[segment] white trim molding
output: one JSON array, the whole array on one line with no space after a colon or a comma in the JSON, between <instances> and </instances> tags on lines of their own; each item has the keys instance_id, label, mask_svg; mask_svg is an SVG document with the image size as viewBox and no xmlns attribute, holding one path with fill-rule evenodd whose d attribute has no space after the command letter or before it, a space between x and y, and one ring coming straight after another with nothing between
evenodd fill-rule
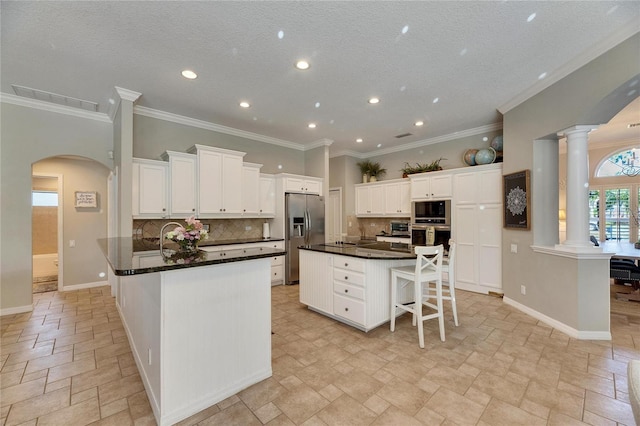
<instances>
[{"instance_id":1,"label":"white trim molding","mask_svg":"<svg viewBox=\"0 0 640 426\"><path fill-rule=\"evenodd\" d=\"M29 304L31 305L26 305L22 306L0 309L0 316L12 315L24 313L33 311L33 304Z\"/></svg>"},{"instance_id":2,"label":"white trim molding","mask_svg":"<svg viewBox=\"0 0 640 426\"><path fill-rule=\"evenodd\" d=\"M565 257L580 260L610 259L615 253L604 252L601 247L566 246L561 244L559 244L553 247L547 246L540 246L532 245L530 247L534 252L556 256Z\"/></svg>"},{"instance_id":3,"label":"white trim molding","mask_svg":"<svg viewBox=\"0 0 640 426\"><path fill-rule=\"evenodd\" d=\"M0 93L0 102L35 109L62 114L109 123L113 123L107 114L85 110L40 100L27 98L7 93Z\"/></svg>"},{"instance_id":4,"label":"white trim molding","mask_svg":"<svg viewBox=\"0 0 640 426\"><path fill-rule=\"evenodd\" d=\"M137 101L137 99L143 94L131 90L115 86L115 89L117 93L122 100L125 100L133 102Z\"/></svg>"},{"instance_id":5,"label":"white trim molding","mask_svg":"<svg viewBox=\"0 0 640 426\"><path fill-rule=\"evenodd\" d=\"M610 332L600 331L584 331L578 330L563 323L547 316L516 301L505 296L503 298L503 302L508 305L512 306L526 314L533 317L546 324L568 335L573 338L581 340L611 340L612 338Z\"/></svg>"},{"instance_id":6,"label":"white trim molding","mask_svg":"<svg viewBox=\"0 0 640 426\"><path fill-rule=\"evenodd\" d=\"M108 281L99 281L95 282L85 283L80 284L70 285L65 286L59 291L65 291L63 292L70 291L84 289L98 287L105 286L109 285Z\"/></svg>"},{"instance_id":7,"label":"white trim molding","mask_svg":"<svg viewBox=\"0 0 640 426\"><path fill-rule=\"evenodd\" d=\"M305 145L270 137L217 124L205 121L162 111L136 105L134 108L134 114L176 123L203 129L245 138L248 139L272 144L302 151L305 151Z\"/></svg>"}]
</instances>

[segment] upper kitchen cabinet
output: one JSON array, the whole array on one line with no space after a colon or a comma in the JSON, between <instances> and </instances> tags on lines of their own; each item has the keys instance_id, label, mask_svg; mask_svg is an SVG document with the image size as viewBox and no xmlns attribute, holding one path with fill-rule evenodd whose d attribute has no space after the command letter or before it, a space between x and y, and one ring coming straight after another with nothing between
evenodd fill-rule
<instances>
[{"instance_id":1,"label":"upper kitchen cabinet","mask_svg":"<svg viewBox=\"0 0 640 426\"><path fill-rule=\"evenodd\" d=\"M199 189L198 193L200 217L222 217L237 216L242 214L242 194L241 185L243 177L243 158L246 153L207 146L195 145L187 151L197 154L198 164L198 173Z\"/></svg>"},{"instance_id":2,"label":"upper kitchen cabinet","mask_svg":"<svg viewBox=\"0 0 640 426\"><path fill-rule=\"evenodd\" d=\"M162 161L133 158L133 164L132 187L132 214L134 218L165 218L169 215L168 208L168 193L167 188L169 163Z\"/></svg>"},{"instance_id":3,"label":"upper kitchen cabinet","mask_svg":"<svg viewBox=\"0 0 640 426\"><path fill-rule=\"evenodd\" d=\"M384 216L385 210L385 185L381 183L379 184L359 184L355 186L356 200L356 216Z\"/></svg>"},{"instance_id":4,"label":"upper kitchen cabinet","mask_svg":"<svg viewBox=\"0 0 640 426\"><path fill-rule=\"evenodd\" d=\"M260 169L263 164L247 163L243 163L242 172L242 184L241 188L242 198L242 213L246 216L258 216L260 212L260 197L259 193L260 189Z\"/></svg>"},{"instance_id":5,"label":"upper kitchen cabinet","mask_svg":"<svg viewBox=\"0 0 640 426\"><path fill-rule=\"evenodd\" d=\"M408 217L411 215L411 182L406 179L399 182L389 182L384 185L385 191L385 216Z\"/></svg>"},{"instance_id":6,"label":"upper kitchen cabinet","mask_svg":"<svg viewBox=\"0 0 640 426\"><path fill-rule=\"evenodd\" d=\"M276 210L276 184L275 177L272 175L261 174L259 178L259 209L261 217L274 217Z\"/></svg>"},{"instance_id":7,"label":"upper kitchen cabinet","mask_svg":"<svg viewBox=\"0 0 640 426\"><path fill-rule=\"evenodd\" d=\"M278 176L282 176L284 192L295 193L301 193L322 195L322 179L313 177L285 174L281 174Z\"/></svg>"},{"instance_id":8,"label":"upper kitchen cabinet","mask_svg":"<svg viewBox=\"0 0 640 426\"><path fill-rule=\"evenodd\" d=\"M170 209L169 213L171 218L185 218L193 215L197 215L197 176L196 169L197 159L196 155L171 151L166 151L161 157L169 162L169 189Z\"/></svg>"},{"instance_id":9,"label":"upper kitchen cabinet","mask_svg":"<svg viewBox=\"0 0 640 426\"><path fill-rule=\"evenodd\" d=\"M435 200L452 198L452 174L445 172L430 172L424 174L410 175L409 177L411 181L411 200Z\"/></svg>"}]
</instances>

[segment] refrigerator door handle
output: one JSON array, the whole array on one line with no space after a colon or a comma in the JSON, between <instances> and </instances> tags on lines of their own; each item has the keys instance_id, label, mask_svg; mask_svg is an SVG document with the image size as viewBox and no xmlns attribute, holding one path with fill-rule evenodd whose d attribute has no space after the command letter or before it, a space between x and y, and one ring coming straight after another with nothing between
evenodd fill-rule
<instances>
[{"instance_id":1,"label":"refrigerator door handle","mask_svg":"<svg viewBox=\"0 0 640 426\"><path fill-rule=\"evenodd\" d=\"M309 214L307 210L306 209L304 213L305 227L305 232L304 239L305 245L309 245L310 225L310 219Z\"/></svg>"}]
</instances>

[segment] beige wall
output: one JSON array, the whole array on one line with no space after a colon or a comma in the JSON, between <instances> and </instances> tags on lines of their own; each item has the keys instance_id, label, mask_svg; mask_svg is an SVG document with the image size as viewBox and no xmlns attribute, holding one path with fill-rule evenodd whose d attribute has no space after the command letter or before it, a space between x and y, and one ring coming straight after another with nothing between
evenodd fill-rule
<instances>
[{"instance_id":1,"label":"beige wall","mask_svg":"<svg viewBox=\"0 0 640 426\"><path fill-rule=\"evenodd\" d=\"M137 158L158 159L164 151L169 150L184 152L193 145L197 144L218 147L247 153L244 158L245 162L264 164L260 172L272 174L281 173L305 174L305 160L304 151L287 147L251 140L236 136L224 134L209 130L185 125L134 114L133 122L134 136L133 156Z\"/></svg>"},{"instance_id":2,"label":"beige wall","mask_svg":"<svg viewBox=\"0 0 640 426\"><path fill-rule=\"evenodd\" d=\"M58 207L48 206L34 206L32 209L32 253L35 255L57 253L58 249L57 231L58 227L58 222L57 217Z\"/></svg>"},{"instance_id":3,"label":"beige wall","mask_svg":"<svg viewBox=\"0 0 640 426\"><path fill-rule=\"evenodd\" d=\"M1 146L0 171L0 231L4 237L0 241L0 290L1 294L0 309L28 307L32 302L31 283L32 279L31 266L31 186L32 164L45 158L61 155L75 155L93 159L93 168L106 168L112 166L112 161L108 157L108 153L112 148L113 136L111 123L96 120L86 119L3 103L0 112L2 125L0 129ZM94 231L90 228L85 230L84 234L76 238L82 241L93 239L94 243L97 235L91 235ZM69 280L81 278L69 272ZM21 233L16 233L14 229L20 229ZM105 258L100 254L100 261Z\"/></svg>"},{"instance_id":4,"label":"beige wall","mask_svg":"<svg viewBox=\"0 0 640 426\"><path fill-rule=\"evenodd\" d=\"M623 86L638 74L640 61L640 33L632 37L505 114L504 119L504 137L505 143L503 173L507 174L526 169L531 170L532 190L532 229L528 231L503 230L503 289L506 297L579 330L592 326L599 330L608 329L608 313L604 316L599 309L591 312L592 318L597 316L598 324L586 321L583 314L592 307L581 303L589 299L577 295L584 290L597 292L608 287L608 262L598 260L577 262L573 259L535 253L530 247L534 244L534 230L544 235L551 233L557 234L557 229L541 229L549 220L547 208L543 201L551 193L552 197L558 197L558 184L540 186L546 173L558 173L558 162L554 164L534 151L535 140L555 138L557 132L578 124L598 124L607 122L633 98L623 98L631 89ZM622 93L619 100L607 102L610 108L602 108L602 101L613 93ZM510 253L511 244L518 244L518 253ZM526 285L527 295L520 295L520 285ZM585 117L598 122L584 122ZM594 272L585 275L584 270Z\"/></svg>"}]
</instances>

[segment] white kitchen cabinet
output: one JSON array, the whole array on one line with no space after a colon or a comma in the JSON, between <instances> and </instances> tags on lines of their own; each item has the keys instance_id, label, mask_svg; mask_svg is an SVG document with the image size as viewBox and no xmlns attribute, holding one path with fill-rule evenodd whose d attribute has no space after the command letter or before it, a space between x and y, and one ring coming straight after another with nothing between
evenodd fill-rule
<instances>
[{"instance_id":1,"label":"white kitchen cabinet","mask_svg":"<svg viewBox=\"0 0 640 426\"><path fill-rule=\"evenodd\" d=\"M502 246L502 168L500 163L484 166L477 166L464 173L459 173L454 176L454 197L453 201L454 209L452 221L452 235L456 243L456 287L471 291L482 293L495 292L502 293L501 272Z\"/></svg>"},{"instance_id":2,"label":"white kitchen cabinet","mask_svg":"<svg viewBox=\"0 0 640 426\"><path fill-rule=\"evenodd\" d=\"M259 210L260 216L269 217L274 217L276 209L276 186L275 177L272 175L261 174L259 178Z\"/></svg>"},{"instance_id":3,"label":"white kitchen cabinet","mask_svg":"<svg viewBox=\"0 0 640 426\"><path fill-rule=\"evenodd\" d=\"M151 160L134 158L133 163L132 186L132 212L133 218L166 218L168 215L168 193L167 189L168 173L168 163L164 161Z\"/></svg>"},{"instance_id":4,"label":"white kitchen cabinet","mask_svg":"<svg viewBox=\"0 0 640 426\"><path fill-rule=\"evenodd\" d=\"M219 217L240 216L242 212L242 184L243 157L245 153L207 146L195 145L187 151L197 153L198 163L198 175L199 187L198 196L200 217Z\"/></svg>"},{"instance_id":5,"label":"white kitchen cabinet","mask_svg":"<svg viewBox=\"0 0 640 426\"><path fill-rule=\"evenodd\" d=\"M244 216L258 216L260 212L260 198L259 194L260 186L260 169L263 164L243 163L242 174L242 184L241 188L242 196L242 212Z\"/></svg>"},{"instance_id":6,"label":"white kitchen cabinet","mask_svg":"<svg viewBox=\"0 0 640 426\"><path fill-rule=\"evenodd\" d=\"M185 218L193 215L197 215L197 176L196 169L197 159L196 155L185 153L170 151L166 151L161 157L169 162L169 194L170 204L169 213L171 218Z\"/></svg>"},{"instance_id":7,"label":"white kitchen cabinet","mask_svg":"<svg viewBox=\"0 0 640 426\"><path fill-rule=\"evenodd\" d=\"M453 188L452 187L452 175L447 172L430 172L427 174L410 175L411 185L411 200L433 200L448 199L452 197Z\"/></svg>"},{"instance_id":8,"label":"white kitchen cabinet","mask_svg":"<svg viewBox=\"0 0 640 426\"><path fill-rule=\"evenodd\" d=\"M383 184L360 184L355 187L356 199L356 216L384 216L385 212L385 190Z\"/></svg>"},{"instance_id":9,"label":"white kitchen cabinet","mask_svg":"<svg viewBox=\"0 0 640 426\"><path fill-rule=\"evenodd\" d=\"M405 217L409 217L411 214L411 182L407 180L405 181L388 183L384 184L384 191L385 210L384 212L386 216Z\"/></svg>"},{"instance_id":10,"label":"white kitchen cabinet","mask_svg":"<svg viewBox=\"0 0 640 426\"><path fill-rule=\"evenodd\" d=\"M319 252L302 249L300 253L300 301L311 309L362 330L368 331L388 322L390 318L390 276L389 269L393 267L415 265L415 259L370 259Z\"/></svg>"},{"instance_id":11,"label":"white kitchen cabinet","mask_svg":"<svg viewBox=\"0 0 640 426\"><path fill-rule=\"evenodd\" d=\"M285 174L281 174L283 181L284 192L312 194L322 195L322 179L306 176L293 175Z\"/></svg>"}]
</instances>

